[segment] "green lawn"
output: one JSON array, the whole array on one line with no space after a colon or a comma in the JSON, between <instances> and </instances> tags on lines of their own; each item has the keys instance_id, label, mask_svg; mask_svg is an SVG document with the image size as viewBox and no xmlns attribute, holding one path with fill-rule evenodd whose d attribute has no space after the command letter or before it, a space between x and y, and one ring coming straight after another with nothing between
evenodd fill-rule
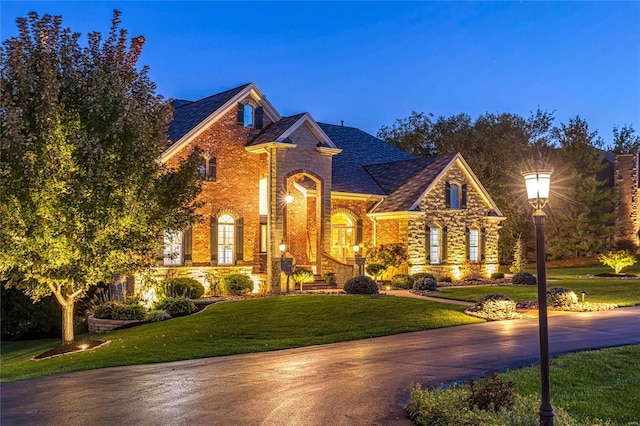
<instances>
[{"instance_id":1,"label":"green lawn","mask_svg":"<svg viewBox=\"0 0 640 426\"><path fill-rule=\"evenodd\" d=\"M614 303L620 306L631 306L640 305L640 280L600 278L583 278L589 275L611 272L611 269L603 265L591 265L578 267L548 268L547 273L548 286L559 286L571 288L580 297L580 291L586 291L585 302ZM458 288L454 287L442 288L440 292L432 295L436 297L475 302L484 296L491 293L499 293L504 294L519 302L537 300L537 286L512 286L482 286ZM640 263L633 266L626 269L622 272L640 275ZM536 274L533 270L528 271Z\"/></svg>"},{"instance_id":2,"label":"green lawn","mask_svg":"<svg viewBox=\"0 0 640 426\"><path fill-rule=\"evenodd\" d=\"M152 363L290 348L329 343L479 322L483 320L463 314L464 307L401 297L305 295L301 296L264 298L215 304L195 315L145 325L89 337L110 340L112 344L104 348L35 362L29 359L59 344L59 340L43 340L23 342L3 342L0 347L0 381L10 381L75 371L114 366ZM90 336L77 336L78 340Z\"/></svg>"},{"instance_id":3,"label":"green lawn","mask_svg":"<svg viewBox=\"0 0 640 426\"><path fill-rule=\"evenodd\" d=\"M560 357L552 361L550 369L552 406L565 408L574 418L588 424L586 420L597 418L603 420L609 420L618 425L638 424L633 422L640 422L639 398L640 392L640 346L635 345L592 351L587 351ZM540 394L540 370L537 365L529 368L513 370L502 375L503 379L514 382L516 390L522 395Z\"/></svg>"}]
</instances>

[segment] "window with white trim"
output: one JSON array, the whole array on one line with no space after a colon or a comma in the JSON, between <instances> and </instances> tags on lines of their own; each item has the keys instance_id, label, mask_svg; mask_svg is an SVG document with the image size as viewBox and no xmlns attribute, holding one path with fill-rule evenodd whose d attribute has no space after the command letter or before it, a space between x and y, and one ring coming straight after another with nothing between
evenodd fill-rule
<instances>
[{"instance_id":1,"label":"window with white trim","mask_svg":"<svg viewBox=\"0 0 640 426\"><path fill-rule=\"evenodd\" d=\"M479 249L479 233L478 229L471 228L469 231L469 258L471 262L480 262Z\"/></svg>"},{"instance_id":2,"label":"window with white trim","mask_svg":"<svg viewBox=\"0 0 640 426\"><path fill-rule=\"evenodd\" d=\"M228 215L223 215L218 218L218 265L234 265L235 228L235 222L232 216Z\"/></svg>"},{"instance_id":3,"label":"window with white trim","mask_svg":"<svg viewBox=\"0 0 640 426\"><path fill-rule=\"evenodd\" d=\"M429 252L430 260L430 264L441 264L440 252L441 253L441 229L433 226L430 230L430 254Z\"/></svg>"},{"instance_id":4,"label":"window with white trim","mask_svg":"<svg viewBox=\"0 0 640 426\"><path fill-rule=\"evenodd\" d=\"M172 232L168 231L164 233L164 260L163 262L165 266L179 266L183 264L183 249L182 232Z\"/></svg>"},{"instance_id":5,"label":"window with white trim","mask_svg":"<svg viewBox=\"0 0 640 426\"><path fill-rule=\"evenodd\" d=\"M254 127L254 110L252 106L245 103L244 108L244 118L243 122L245 127Z\"/></svg>"}]
</instances>

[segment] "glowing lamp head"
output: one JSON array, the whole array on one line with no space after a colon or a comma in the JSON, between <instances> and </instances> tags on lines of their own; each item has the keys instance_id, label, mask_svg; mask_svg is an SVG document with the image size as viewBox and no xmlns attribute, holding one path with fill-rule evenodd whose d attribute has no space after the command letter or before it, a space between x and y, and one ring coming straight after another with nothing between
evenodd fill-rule
<instances>
[{"instance_id":1,"label":"glowing lamp head","mask_svg":"<svg viewBox=\"0 0 640 426\"><path fill-rule=\"evenodd\" d=\"M358 246L357 244L353 246L353 250L355 254L358 254L360 249L359 244Z\"/></svg>"},{"instance_id":2,"label":"glowing lamp head","mask_svg":"<svg viewBox=\"0 0 640 426\"><path fill-rule=\"evenodd\" d=\"M293 195L289 194L286 194L285 197L285 201L287 204L291 204L292 203L294 199Z\"/></svg>"},{"instance_id":3,"label":"glowing lamp head","mask_svg":"<svg viewBox=\"0 0 640 426\"><path fill-rule=\"evenodd\" d=\"M279 250L282 256L283 255L284 255L286 249L286 245L283 240L279 245Z\"/></svg>"},{"instance_id":4,"label":"glowing lamp head","mask_svg":"<svg viewBox=\"0 0 640 426\"><path fill-rule=\"evenodd\" d=\"M553 169L547 165L541 164L539 167L533 170L524 172L522 174L524 178L527 192L527 198L536 210L541 210L546 204L549 198L551 176L553 173Z\"/></svg>"}]
</instances>

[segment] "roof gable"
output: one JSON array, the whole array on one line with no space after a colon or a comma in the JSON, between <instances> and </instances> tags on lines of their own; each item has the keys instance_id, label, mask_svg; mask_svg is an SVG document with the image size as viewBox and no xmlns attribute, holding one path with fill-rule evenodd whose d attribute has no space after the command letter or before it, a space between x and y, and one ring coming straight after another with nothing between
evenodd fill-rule
<instances>
[{"instance_id":1,"label":"roof gable","mask_svg":"<svg viewBox=\"0 0 640 426\"><path fill-rule=\"evenodd\" d=\"M168 149L162 154L161 161L165 162L208 127L231 109L236 107L238 102L250 95L264 108L265 113L269 115L273 121L277 121L282 117L257 87L254 83L249 83L193 102L181 100L174 102L174 116L168 131L170 142Z\"/></svg>"},{"instance_id":2,"label":"roof gable","mask_svg":"<svg viewBox=\"0 0 640 426\"><path fill-rule=\"evenodd\" d=\"M250 147L272 142L279 142L290 143L289 136L304 124L308 126L311 131L317 138L321 145L330 148L336 148L336 146L309 113L301 113L294 116L284 117L280 120L269 125L252 140L248 145Z\"/></svg>"}]
</instances>

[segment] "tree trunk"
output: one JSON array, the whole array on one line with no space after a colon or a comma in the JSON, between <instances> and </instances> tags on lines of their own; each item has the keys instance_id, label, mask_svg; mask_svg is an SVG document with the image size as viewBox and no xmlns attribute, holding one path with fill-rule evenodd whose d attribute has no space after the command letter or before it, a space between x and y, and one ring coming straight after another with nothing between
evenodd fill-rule
<instances>
[{"instance_id":1,"label":"tree trunk","mask_svg":"<svg viewBox=\"0 0 640 426\"><path fill-rule=\"evenodd\" d=\"M70 298L63 304L61 304L62 310L62 344L70 344L74 342L74 299Z\"/></svg>"}]
</instances>

